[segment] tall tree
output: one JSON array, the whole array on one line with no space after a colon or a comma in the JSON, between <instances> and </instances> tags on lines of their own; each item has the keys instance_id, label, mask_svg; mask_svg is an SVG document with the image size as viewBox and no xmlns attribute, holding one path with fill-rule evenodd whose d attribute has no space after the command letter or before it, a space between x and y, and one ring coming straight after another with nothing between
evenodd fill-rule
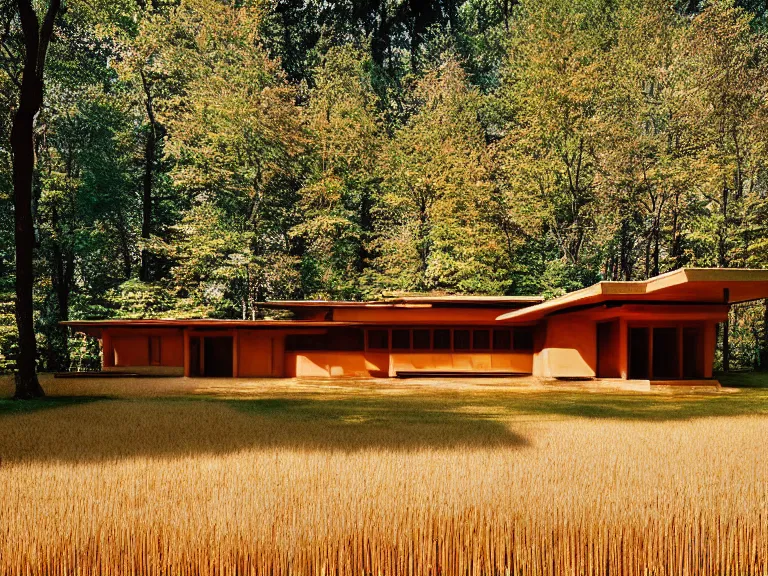
<instances>
[{"instance_id":1,"label":"tall tree","mask_svg":"<svg viewBox=\"0 0 768 576\"><path fill-rule=\"evenodd\" d=\"M509 186L518 188L540 205L546 232L554 238L560 250L560 257L571 266L580 266L593 235L595 212L595 156L602 133L601 120L596 113L605 90L603 47L610 37L611 2L562 3L557 0L532 0L523 7L520 24L513 35L498 97L500 107L509 121L500 147L506 152L500 160L506 169Z\"/></svg>"},{"instance_id":2,"label":"tall tree","mask_svg":"<svg viewBox=\"0 0 768 576\"><path fill-rule=\"evenodd\" d=\"M268 296L290 295L293 290L291 268L296 269L297 261L289 232L298 219L295 211L298 165L293 161L304 149L306 142L295 101L296 94L275 60L271 59L260 43L260 8L233 8L212 0L185 0L174 12L168 29L173 32L161 58L184 73L183 97L178 98L161 119L165 122L171 135L168 150L175 163L173 174L175 184L190 195L193 207L177 231L190 240L181 245L195 250L196 242L209 237L213 246L218 242L212 235L228 229L234 240L223 248L220 269L209 269L201 276L184 264L199 261L194 253L180 253L175 273L176 278L190 283L182 287L187 292L196 293L219 310L219 314L236 314L253 317L257 312L256 304ZM211 218L220 219L216 225L211 225ZM285 272L282 278L274 272L278 270Z\"/></svg>"},{"instance_id":3,"label":"tall tree","mask_svg":"<svg viewBox=\"0 0 768 576\"><path fill-rule=\"evenodd\" d=\"M305 288L312 296L355 298L360 296L360 276L368 260L367 245L372 231L371 210L379 179L375 169L383 140L381 117L375 109L376 99L371 82L371 59L360 49L348 45L331 49L325 54L321 67L315 72L316 86L311 92L305 116L311 139L310 173L300 193L304 218L291 232L294 237L302 238L306 245L302 266Z\"/></svg>"},{"instance_id":4,"label":"tall tree","mask_svg":"<svg viewBox=\"0 0 768 576\"><path fill-rule=\"evenodd\" d=\"M53 33L55 20L61 7L61 0L50 0L41 24L31 0L18 0L17 4L24 42L23 70L19 95L19 102L13 122L11 136L13 159L16 259L16 314L19 337L19 350L15 398L30 398L45 395L36 374L36 344L33 319L34 253L35 236L32 209L32 189L35 160L34 128L36 117L43 103L45 62L47 52Z\"/></svg>"},{"instance_id":5,"label":"tall tree","mask_svg":"<svg viewBox=\"0 0 768 576\"><path fill-rule=\"evenodd\" d=\"M604 103L596 113L602 118L603 142L596 155L598 170L596 179L597 193L603 207L598 213L597 242L604 253L604 275L615 280L654 276L668 268L679 267L682 263L681 233L684 208L691 191L686 150L690 134L672 112L677 87L669 78L674 54L669 45L681 31L681 19L662 2L650 1L639 5L625 4L617 13L618 37L607 53L605 74L614 80L606 85Z\"/></svg>"},{"instance_id":6,"label":"tall tree","mask_svg":"<svg viewBox=\"0 0 768 576\"><path fill-rule=\"evenodd\" d=\"M728 0L718 0L708 5L692 24L680 45L681 58L676 71L685 97L681 99L676 113L682 116L697 136L690 167L708 211L699 235L709 243L710 255L703 263L724 267L741 266L744 261L745 242L741 232L745 218L745 201L757 181L756 175L761 166L758 153L763 149L762 135L767 109L763 96L768 88L765 53L765 40L751 30L752 16ZM723 323L722 336L723 370L730 368L729 320Z\"/></svg>"},{"instance_id":7,"label":"tall tree","mask_svg":"<svg viewBox=\"0 0 768 576\"><path fill-rule=\"evenodd\" d=\"M498 234L487 213L487 201L490 189L488 178L488 157L483 128L478 120L482 99L478 90L469 84L467 76L455 58L447 54L442 63L427 72L415 87L413 94L416 112L395 135L381 159L381 171L384 181L374 214L378 234L371 246L375 256L370 282L382 288L398 290L445 290L461 292L504 293L508 287L507 268L499 263L504 253Z\"/></svg>"}]
</instances>

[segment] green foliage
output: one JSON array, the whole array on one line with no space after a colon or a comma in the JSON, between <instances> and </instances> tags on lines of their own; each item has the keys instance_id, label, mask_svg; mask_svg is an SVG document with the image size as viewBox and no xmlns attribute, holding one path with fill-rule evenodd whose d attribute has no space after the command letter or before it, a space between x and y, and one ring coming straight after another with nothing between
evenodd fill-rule
<instances>
[{"instance_id":1,"label":"green foliage","mask_svg":"<svg viewBox=\"0 0 768 576\"><path fill-rule=\"evenodd\" d=\"M550 261L541 277L541 288L540 292L544 297L549 298L561 296L567 293L587 287L599 281L600 279L596 272L589 268L575 266L564 261L560 260Z\"/></svg>"},{"instance_id":2,"label":"green foliage","mask_svg":"<svg viewBox=\"0 0 768 576\"><path fill-rule=\"evenodd\" d=\"M376 165L383 139L381 118L376 109L376 99L370 74L371 62L361 50L348 45L329 49L315 73L316 86L309 94L309 102L305 114L311 145L307 159L309 168L304 185L299 192L303 218L291 231L291 236L302 241L305 247L302 268L308 292L314 297L351 299L361 297L360 274L366 263L367 254L365 245L371 234L371 208L379 183L376 171Z\"/></svg>"},{"instance_id":3,"label":"green foliage","mask_svg":"<svg viewBox=\"0 0 768 576\"><path fill-rule=\"evenodd\" d=\"M490 215L494 208L486 203L492 189L488 173L488 156L482 127L478 120L482 99L479 91L470 85L465 73L454 58L447 54L442 63L425 74L415 87L413 95L417 110L402 128L396 132L380 161L383 184L373 212L377 235L370 247L375 256L367 284L377 287L406 291L435 289L462 292L473 291L491 293L505 292L509 284L500 265L505 255Z\"/></svg>"},{"instance_id":4,"label":"green foliage","mask_svg":"<svg viewBox=\"0 0 768 576\"><path fill-rule=\"evenodd\" d=\"M11 291L3 291L0 295L0 372L4 372L12 368L15 364L15 357L17 344L18 334L16 327L14 311L14 295ZM6 290L11 287L5 286Z\"/></svg>"},{"instance_id":5,"label":"green foliage","mask_svg":"<svg viewBox=\"0 0 768 576\"><path fill-rule=\"evenodd\" d=\"M73 0L59 19L48 59L45 102L36 127L37 170L35 175L36 313L41 368L96 367L99 350L58 326L61 319L121 317L257 317L261 300L283 298L364 299L397 292L560 295L600 280L635 280L684 266L768 267L768 79L764 3L714 0L710 3L613 0L482 0L411 2L228 2L213 0L87 2ZM13 308L14 261L9 134L18 95L20 36L14 2L0 2L0 371L13 362L15 339ZM734 309L729 326L734 365L768 367L765 302Z\"/></svg>"},{"instance_id":6,"label":"green foliage","mask_svg":"<svg viewBox=\"0 0 768 576\"><path fill-rule=\"evenodd\" d=\"M169 317L174 303L164 286L140 281L136 278L125 281L107 294L107 298L116 304L116 318L158 318Z\"/></svg>"}]
</instances>

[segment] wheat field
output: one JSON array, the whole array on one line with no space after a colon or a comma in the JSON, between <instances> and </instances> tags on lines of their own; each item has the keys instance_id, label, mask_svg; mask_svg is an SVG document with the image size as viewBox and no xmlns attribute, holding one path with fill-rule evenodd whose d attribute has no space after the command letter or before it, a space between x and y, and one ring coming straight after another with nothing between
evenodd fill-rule
<instances>
[{"instance_id":1,"label":"wheat field","mask_svg":"<svg viewBox=\"0 0 768 576\"><path fill-rule=\"evenodd\" d=\"M139 380L43 382L56 398L31 408L0 401L0 574L304 575L356 575L615 574L768 575L768 390L705 392L672 391L649 394L557 390L456 382L430 384L253 382L233 387L230 381Z\"/></svg>"}]
</instances>

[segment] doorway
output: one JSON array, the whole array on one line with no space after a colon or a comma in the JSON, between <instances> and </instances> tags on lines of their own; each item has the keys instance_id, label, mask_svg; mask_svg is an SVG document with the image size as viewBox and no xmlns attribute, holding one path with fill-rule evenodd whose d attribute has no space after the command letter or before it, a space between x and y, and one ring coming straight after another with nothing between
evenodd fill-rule
<instances>
[{"instance_id":1,"label":"doorway","mask_svg":"<svg viewBox=\"0 0 768 576\"><path fill-rule=\"evenodd\" d=\"M650 348L649 343L649 328L645 327L630 327L628 333L629 379L641 379L645 380L650 378L649 361Z\"/></svg>"},{"instance_id":2,"label":"doorway","mask_svg":"<svg viewBox=\"0 0 768 576\"><path fill-rule=\"evenodd\" d=\"M610 321L597 323L597 366L596 373L598 378L619 378L621 374L619 364L619 343L618 339L619 329L619 325L618 321Z\"/></svg>"},{"instance_id":3,"label":"doorway","mask_svg":"<svg viewBox=\"0 0 768 576\"><path fill-rule=\"evenodd\" d=\"M230 336L216 336L203 338L204 358L204 376L221 377L232 377L233 373L233 338Z\"/></svg>"}]
</instances>

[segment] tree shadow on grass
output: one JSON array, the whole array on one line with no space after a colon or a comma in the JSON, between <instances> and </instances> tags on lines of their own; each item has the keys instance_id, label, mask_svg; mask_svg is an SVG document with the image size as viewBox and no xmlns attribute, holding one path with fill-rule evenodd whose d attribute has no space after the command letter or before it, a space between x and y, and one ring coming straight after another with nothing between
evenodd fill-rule
<instances>
[{"instance_id":1,"label":"tree shadow on grass","mask_svg":"<svg viewBox=\"0 0 768 576\"><path fill-rule=\"evenodd\" d=\"M21 414L70 406L89 403L110 398L106 396L61 396L57 397L49 397L37 398L26 400L17 400L10 398L0 398L0 416L15 414Z\"/></svg>"},{"instance_id":2,"label":"tree shadow on grass","mask_svg":"<svg viewBox=\"0 0 768 576\"><path fill-rule=\"evenodd\" d=\"M89 397L58 397L28 402L0 402L0 468L10 462L39 461L86 462L134 458L160 458L228 454L246 450L277 450L342 451L380 450L398 452L435 449L522 448L531 445L527 437L512 429L515 419L536 420L552 417L658 422L675 421L707 417L730 417L748 415L768 415L768 389L756 389L717 393L629 394L563 391L453 394L446 392L400 396L339 396L297 395L292 397L233 399L209 397L188 397L164 399L109 399Z\"/></svg>"},{"instance_id":3,"label":"tree shadow on grass","mask_svg":"<svg viewBox=\"0 0 768 576\"><path fill-rule=\"evenodd\" d=\"M417 399L392 403L384 400L367 402L320 400L230 400L208 399L126 400L114 399L72 404L55 410L34 410L3 415L0 419L0 466L15 462L87 462L146 457L161 458L227 454L254 449L277 449L354 452L368 449L401 452L429 449L498 448L522 448L528 441L489 413L467 413L426 406Z\"/></svg>"}]
</instances>

